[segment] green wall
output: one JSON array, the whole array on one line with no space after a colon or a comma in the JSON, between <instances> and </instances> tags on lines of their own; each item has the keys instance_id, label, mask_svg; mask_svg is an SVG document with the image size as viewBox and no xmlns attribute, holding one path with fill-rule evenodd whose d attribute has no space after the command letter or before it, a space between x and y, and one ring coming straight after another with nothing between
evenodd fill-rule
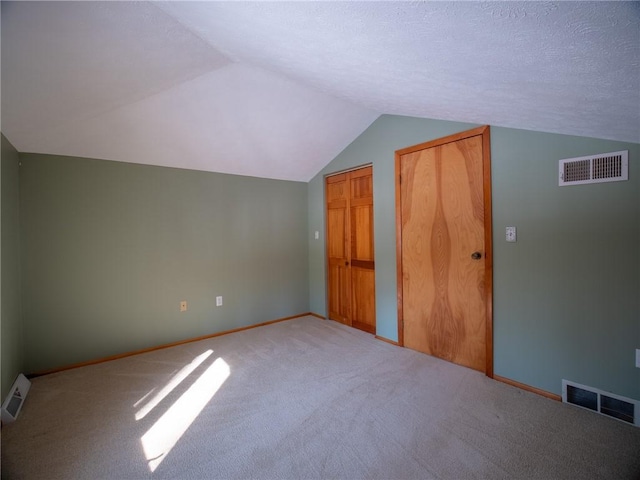
<instances>
[{"instance_id":1,"label":"green wall","mask_svg":"<svg viewBox=\"0 0 640 480\"><path fill-rule=\"evenodd\" d=\"M20 173L23 317L25 333L25 370L33 372L308 312L307 184L86 159L21 153L22 167ZM179 313L179 301L188 301L188 312ZM224 305L215 307L215 296L223 295Z\"/></svg>"},{"instance_id":2,"label":"green wall","mask_svg":"<svg viewBox=\"0 0 640 480\"><path fill-rule=\"evenodd\" d=\"M634 367L635 348L640 347L640 174L640 145L594 139L491 127L494 248L494 365L496 374L557 394L561 394L561 379L565 378L640 400L640 370ZM472 128L477 125L383 115L309 183L309 278L311 311L326 315L323 178L325 174L368 163L373 163L376 281L377 334L397 341L394 150ZM629 181L585 186L557 187L558 159L629 149ZM512 224L518 228L518 242L510 245L504 241L504 227ZM321 232L319 240L314 239L314 231Z\"/></svg>"},{"instance_id":3,"label":"green wall","mask_svg":"<svg viewBox=\"0 0 640 480\"><path fill-rule=\"evenodd\" d=\"M640 145L578 137L555 135L494 127L492 134L494 241L494 333L496 374L560 394L560 379L565 378L640 400L640 369L634 367L635 351L640 345ZM558 159L629 149L629 181L577 186L558 187ZM505 243L504 227L513 224L518 228L518 242Z\"/></svg>"},{"instance_id":4,"label":"green wall","mask_svg":"<svg viewBox=\"0 0 640 480\"><path fill-rule=\"evenodd\" d=\"M15 378L23 369L23 332L21 314L20 275L19 202L19 154L3 135L1 135L1 185L0 189L1 197L1 281L0 285L1 301L1 398L4 399Z\"/></svg>"}]
</instances>

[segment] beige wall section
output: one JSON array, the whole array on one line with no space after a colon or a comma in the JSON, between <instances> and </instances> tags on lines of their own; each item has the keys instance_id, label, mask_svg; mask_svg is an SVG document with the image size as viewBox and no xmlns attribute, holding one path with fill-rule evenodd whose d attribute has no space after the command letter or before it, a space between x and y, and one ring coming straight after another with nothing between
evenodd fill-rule
<instances>
[{"instance_id":1,"label":"beige wall section","mask_svg":"<svg viewBox=\"0 0 640 480\"><path fill-rule=\"evenodd\" d=\"M20 249L19 226L19 154L2 134L1 139L1 184L0 188L1 198L1 281L0 285L1 309L1 393L3 401L17 374L23 370L23 330L21 314L20 281Z\"/></svg>"},{"instance_id":2,"label":"beige wall section","mask_svg":"<svg viewBox=\"0 0 640 480\"><path fill-rule=\"evenodd\" d=\"M25 370L32 372L236 328L309 311L308 294L306 184L79 158L26 154L21 154L20 190L22 206L22 259L24 319L26 344ZM185 299L189 309L181 314L179 303ZM223 306L216 307L215 296L223 296Z\"/></svg>"}]
</instances>

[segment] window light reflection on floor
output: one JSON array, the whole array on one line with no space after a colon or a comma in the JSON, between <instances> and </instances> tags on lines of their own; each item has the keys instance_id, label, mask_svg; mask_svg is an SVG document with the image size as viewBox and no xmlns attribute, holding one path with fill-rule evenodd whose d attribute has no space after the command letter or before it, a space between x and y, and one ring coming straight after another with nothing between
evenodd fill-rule
<instances>
[{"instance_id":1,"label":"window light reflection on floor","mask_svg":"<svg viewBox=\"0 0 640 480\"><path fill-rule=\"evenodd\" d=\"M133 406L135 408L137 407L144 401L154 393L157 389L157 387L154 387L136 402Z\"/></svg>"},{"instance_id":2,"label":"window light reflection on floor","mask_svg":"<svg viewBox=\"0 0 640 480\"><path fill-rule=\"evenodd\" d=\"M190 374L210 356L214 352L210 349L195 358L192 362L184 367L177 373L172 378L148 403L135 414L136 422L142 419L151 411L185 379Z\"/></svg>"},{"instance_id":3,"label":"window light reflection on floor","mask_svg":"<svg viewBox=\"0 0 640 480\"><path fill-rule=\"evenodd\" d=\"M230 375L230 367L222 358L218 358L168 410L158 420L141 438L142 445L144 450L150 471L154 472L207 404Z\"/></svg>"}]
</instances>

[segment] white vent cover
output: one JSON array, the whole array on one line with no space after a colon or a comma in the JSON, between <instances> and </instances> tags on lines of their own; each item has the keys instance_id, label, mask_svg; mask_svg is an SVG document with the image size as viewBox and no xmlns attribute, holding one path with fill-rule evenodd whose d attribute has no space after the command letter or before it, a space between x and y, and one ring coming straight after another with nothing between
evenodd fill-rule
<instances>
[{"instance_id":1,"label":"white vent cover","mask_svg":"<svg viewBox=\"0 0 640 480\"><path fill-rule=\"evenodd\" d=\"M1 419L3 424L8 424L15 421L22 407L30 388L31 383L23 374L19 374L12 386L2 406L1 413Z\"/></svg>"},{"instance_id":2,"label":"white vent cover","mask_svg":"<svg viewBox=\"0 0 640 480\"><path fill-rule=\"evenodd\" d=\"M562 402L568 403L617 419L636 426L640 426L640 401L635 400L563 379L562 382Z\"/></svg>"},{"instance_id":3,"label":"white vent cover","mask_svg":"<svg viewBox=\"0 0 640 480\"><path fill-rule=\"evenodd\" d=\"M559 186L586 184L609 182L628 180L628 151L620 151L589 156L559 160Z\"/></svg>"}]
</instances>

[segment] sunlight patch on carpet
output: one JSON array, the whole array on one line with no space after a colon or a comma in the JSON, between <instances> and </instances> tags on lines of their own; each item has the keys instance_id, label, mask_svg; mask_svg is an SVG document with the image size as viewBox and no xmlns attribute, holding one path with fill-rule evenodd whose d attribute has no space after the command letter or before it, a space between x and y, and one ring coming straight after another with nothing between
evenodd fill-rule
<instances>
[{"instance_id":1,"label":"sunlight patch on carpet","mask_svg":"<svg viewBox=\"0 0 640 480\"><path fill-rule=\"evenodd\" d=\"M178 372L171 379L158 393L135 414L136 422L142 419L151 411L186 378L213 353L213 350L209 349L195 358L191 363L185 366Z\"/></svg>"},{"instance_id":2,"label":"sunlight patch on carpet","mask_svg":"<svg viewBox=\"0 0 640 480\"><path fill-rule=\"evenodd\" d=\"M132 407L136 408L144 401L154 393L157 389L157 387L154 387L142 397L137 401L135 403Z\"/></svg>"},{"instance_id":3,"label":"sunlight patch on carpet","mask_svg":"<svg viewBox=\"0 0 640 480\"><path fill-rule=\"evenodd\" d=\"M144 450L150 471L153 472L162 462L211 399L230 375L230 367L222 358L218 358L141 438L141 442Z\"/></svg>"}]
</instances>

